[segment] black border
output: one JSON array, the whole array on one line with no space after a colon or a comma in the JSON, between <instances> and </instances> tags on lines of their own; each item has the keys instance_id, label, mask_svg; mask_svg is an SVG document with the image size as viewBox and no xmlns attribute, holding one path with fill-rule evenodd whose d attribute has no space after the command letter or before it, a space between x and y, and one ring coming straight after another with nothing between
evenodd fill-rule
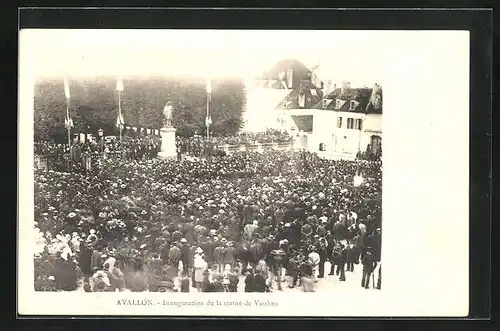
<instances>
[{"instance_id":1,"label":"black border","mask_svg":"<svg viewBox=\"0 0 500 331\"><path fill-rule=\"evenodd\" d=\"M491 176L491 124L492 26L492 11L488 10L388 10L323 10L245 9L147 9L143 10L110 8L89 10L77 9L40 9L25 9L19 12L20 27L25 28L196 28L231 29L322 29L431 30L469 30L471 42L470 69L471 80L470 97L470 280L470 318L488 318L490 314L490 274ZM211 327L213 320L189 321L189 327ZM12 57L17 62L17 44L11 36L9 43ZM77 319L79 326L87 330L92 322ZM42 320L38 326L52 325L52 320ZM67 326L74 325L67 319L58 323ZM100 326L110 328L108 322L98 321ZM290 325L290 321L281 321L280 324L285 328ZM21 320L23 326L29 325L33 321ZM303 321L293 321L293 326L299 327ZM141 317L148 320L148 324L153 322L150 317ZM14 271L16 259L15 251L11 250L14 254ZM18 96L16 91L7 96ZM18 309L14 306L14 315ZM168 319L173 317L161 317Z\"/></svg>"}]
</instances>

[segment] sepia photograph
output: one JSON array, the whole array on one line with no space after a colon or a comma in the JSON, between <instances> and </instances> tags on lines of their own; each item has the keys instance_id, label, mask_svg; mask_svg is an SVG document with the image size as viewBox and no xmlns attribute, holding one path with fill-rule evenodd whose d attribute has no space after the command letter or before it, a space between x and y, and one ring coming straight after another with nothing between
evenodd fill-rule
<instances>
[{"instance_id":1,"label":"sepia photograph","mask_svg":"<svg viewBox=\"0 0 500 331\"><path fill-rule=\"evenodd\" d=\"M229 307L246 304L229 293L252 294L253 309L283 305L278 299L307 291L313 303L315 296L377 302L387 285L382 270L383 256L397 256L397 249L385 254L386 240L409 235L383 236L384 216L382 198L385 194L384 150L384 103L387 74L387 49L377 49L377 41L363 38L363 32L337 31L338 40L367 40L363 43L308 43L303 40L313 31L131 30L41 30L30 39L31 58L25 85L32 94L20 107L31 107L30 135L22 136L32 153L31 205L22 208L32 219L19 219L25 229L20 241L26 256L30 256L29 286L23 282L23 290L66 298L68 294L85 301L114 293L113 306L168 305L194 309L197 305L211 305L202 299L205 292L227 292L215 297ZM154 292L165 292L162 303L149 295ZM388 268L400 270L393 258ZM284 46L275 39L290 40ZM164 301L171 296L178 301Z\"/></svg>"},{"instance_id":2,"label":"sepia photograph","mask_svg":"<svg viewBox=\"0 0 500 331\"><path fill-rule=\"evenodd\" d=\"M143 291L214 292L333 291L340 286L381 290L382 168L382 87L373 75L378 71L335 72L335 60L306 52L298 59L287 53L257 56L247 73L242 72L243 60L230 47L215 60L179 47L170 52L156 51L148 66L158 70L141 73L142 60L130 59L135 72L127 74L127 66L114 76L104 58L114 59L128 55L105 51L96 59L74 50L74 56L90 69L83 72L79 63L68 63L63 77L56 72L57 63L47 64L48 71L40 75L35 82L34 119L35 191L34 230L38 235L34 260L36 291ZM347 48L342 56L352 56Z\"/></svg>"}]
</instances>

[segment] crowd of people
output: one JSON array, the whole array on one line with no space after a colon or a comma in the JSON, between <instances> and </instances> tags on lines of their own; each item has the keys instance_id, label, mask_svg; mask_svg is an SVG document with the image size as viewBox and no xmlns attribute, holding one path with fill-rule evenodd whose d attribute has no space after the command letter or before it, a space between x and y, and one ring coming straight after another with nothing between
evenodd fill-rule
<instances>
[{"instance_id":1,"label":"crowd of people","mask_svg":"<svg viewBox=\"0 0 500 331\"><path fill-rule=\"evenodd\" d=\"M121 140L114 137L114 139L103 139L99 140L87 139L83 141L74 140L70 149L68 144L58 144L54 142L42 141L38 141L34 142L34 153L36 157L45 159L50 165L48 168L60 171L76 171L79 169L90 170L96 163L99 157L118 157L137 160L155 158L160 151L161 145L161 138L156 136L139 136L135 137L127 136L123 136Z\"/></svg>"},{"instance_id":2,"label":"crowd of people","mask_svg":"<svg viewBox=\"0 0 500 331\"><path fill-rule=\"evenodd\" d=\"M137 160L155 158L161 150L161 138L153 135L133 136L124 135L121 140L117 139L87 139L84 141L73 141L70 149L67 143L63 144L46 141L36 141L34 144L34 154L45 158L49 158L52 166L59 170L70 167L86 167L86 156L90 156L100 154L108 155L113 154L118 154L122 157ZM204 137L197 135L190 137L176 137L176 147L178 153L198 157L205 157L208 155L221 155L225 145L239 145L275 143L283 144L292 142L292 138L285 132L277 130L267 130L266 132L254 133L242 133L236 136L222 137L214 136L207 141ZM75 164L68 164L64 158L69 155L72 161L79 161Z\"/></svg>"},{"instance_id":3,"label":"crowd of people","mask_svg":"<svg viewBox=\"0 0 500 331\"><path fill-rule=\"evenodd\" d=\"M35 171L35 240L38 248L34 258L36 290L47 291L83 289L88 292L124 290L137 291L189 291L191 287L203 292L226 291L266 292L281 289L285 281L290 288L298 287L304 291L313 291L318 278L325 277L325 261L332 263L331 273L344 281L355 264L363 264L362 286L368 289L376 266L380 264L381 240L381 161L337 161L325 160L307 152L266 151L262 153L244 152L198 160L167 161L159 159L99 158L89 172L41 170ZM381 269L379 265L376 287L380 288Z\"/></svg>"},{"instance_id":4,"label":"crowd of people","mask_svg":"<svg viewBox=\"0 0 500 331\"><path fill-rule=\"evenodd\" d=\"M382 150L376 151L377 152L372 152L371 149L367 148L368 149L364 152L358 152L356 156L357 159L361 160L376 161L380 161L382 157Z\"/></svg>"}]
</instances>

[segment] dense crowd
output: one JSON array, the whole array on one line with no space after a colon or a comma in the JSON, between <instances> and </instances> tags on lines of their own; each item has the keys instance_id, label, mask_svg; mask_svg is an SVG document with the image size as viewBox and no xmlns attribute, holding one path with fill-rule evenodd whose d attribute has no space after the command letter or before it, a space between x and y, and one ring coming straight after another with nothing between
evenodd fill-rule
<instances>
[{"instance_id":1,"label":"dense crowd","mask_svg":"<svg viewBox=\"0 0 500 331\"><path fill-rule=\"evenodd\" d=\"M133 155L137 154L140 156L147 153L152 150L159 150L161 142L160 138L156 136L143 136L137 137L123 136L120 142L119 138L110 139L96 140L88 139L84 141L73 141L71 147L72 150L78 151L78 153L91 153L124 151ZM56 155L60 155L71 152L67 144L60 144L50 141L42 141L34 141L34 154L43 156Z\"/></svg>"},{"instance_id":2,"label":"dense crowd","mask_svg":"<svg viewBox=\"0 0 500 331\"><path fill-rule=\"evenodd\" d=\"M42 291L73 290L83 287L85 291L189 291L191 287L204 292L233 291L264 292L282 288L282 282L287 280L289 288L298 287L304 291L313 291L317 279L325 276L325 261L333 265L331 272L344 281L355 264L363 264L362 286L368 289L375 267L381 262L381 161L337 161L325 160L306 152L267 151L262 153L240 152L227 156L217 156L209 159L173 161L154 159L99 158L89 172L60 172L41 170L35 171L35 237L37 249L35 256L35 288ZM380 287L380 266L376 285Z\"/></svg>"},{"instance_id":3,"label":"dense crowd","mask_svg":"<svg viewBox=\"0 0 500 331\"><path fill-rule=\"evenodd\" d=\"M265 132L254 133L250 133L243 132L236 136L220 137L216 136L212 137L208 140L204 137L197 135L190 137L176 137L176 146L178 153L199 157L216 154L223 149L224 145L248 145L274 143L284 144L292 142L292 138L288 133L277 130L270 129ZM104 140L87 140L83 142L79 141L73 142L71 148L71 159L80 161L82 154L115 153L120 153L121 157L136 159L153 158L157 156L161 148L161 138L157 136L123 136L121 141L118 139ZM62 164L64 155L70 155L70 149L67 144L59 144L47 141L38 141L34 143L34 154L41 156L48 157Z\"/></svg>"},{"instance_id":4,"label":"dense crowd","mask_svg":"<svg viewBox=\"0 0 500 331\"><path fill-rule=\"evenodd\" d=\"M356 156L356 158L360 160L375 161L380 161L382 158L382 151L380 150L376 152L373 152L369 149L368 149L364 152L358 152Z\"/></svg>"},{"instance_id":5,"label":"dense crowd","mask_svg":"<svg viewBox=\"0 0 500 331\"><path fill-rule=\"evenodd\" d=\"M64 155L65 153L69 153L69 149L67 144L58 144L54 142L50 141L41 140L39 141L35 141L34 144L34 154L37 155L49 156L52 155Z\"/></svg>"}]
</instances>

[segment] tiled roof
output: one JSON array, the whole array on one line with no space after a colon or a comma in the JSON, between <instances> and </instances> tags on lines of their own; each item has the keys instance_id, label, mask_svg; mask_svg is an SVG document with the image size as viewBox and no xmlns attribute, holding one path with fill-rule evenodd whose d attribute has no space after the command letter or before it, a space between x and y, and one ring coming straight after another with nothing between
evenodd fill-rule
<instances>
[{"instance_id":1,"label":"tiled roof","mask_svg":"<svg viewBox=\"0 0 500 331\"><path fill-rule=\"evenodd\" d=\"M291 117L293 120L299 131L310 132L314 131L313 130L313 116L311 115L292 115Z\"/></svg>"},{"instance_id":2,"label":"tiled roof","mask_svg":"<svg viewBox=\"0 0 500 331\"><path fill-rule=\"evenodd\" d=\"M381 88L377 89L376 93L373 93L374 89L372 88L359 88L347 89L342 94L342 89L337 88L323 99L332 100L325 109L323 106L323 100L319 101L315 106L311 108L317 109L321 109L356 112L371 113L382 113L382 92ZM346 101L338 108L336 108L337 100ZM351 111L351 101L355 101L355 108Z\"/></svg>"},{"instance_id":3,"label":"tiled roof","mask_svg":"<svg viewBox=\"0 0 500 331\"><path fill-rule=\"evenodd\" d=\"M313 84L309 81L302 81L303 85L305 97L305 106L304 108L308 109L319 102L323 97L323 93L321 89L315 88ZM283 101L288 102L286 109L300 109L298 100L299 90L295 89L290 91L290 92L287 96ZM275 107L283 109L283 102L281 102ZM316 91L316 95L311 91L312 90Z\"/></svg>"}]
</instances>

